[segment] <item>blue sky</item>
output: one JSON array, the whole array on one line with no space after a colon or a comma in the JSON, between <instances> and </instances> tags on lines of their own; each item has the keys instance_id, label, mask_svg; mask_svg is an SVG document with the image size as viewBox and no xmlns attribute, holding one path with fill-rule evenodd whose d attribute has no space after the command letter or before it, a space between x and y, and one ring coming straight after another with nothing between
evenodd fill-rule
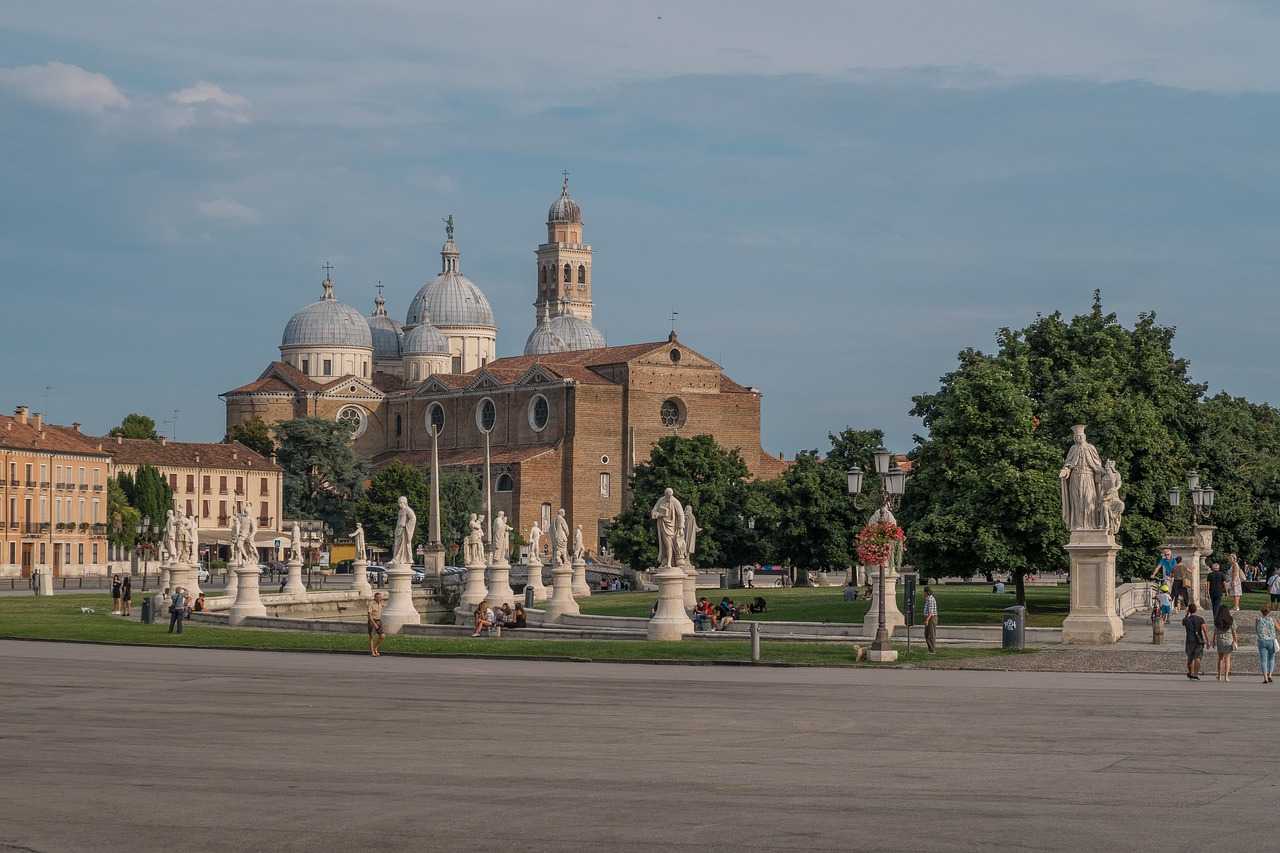
<instances>
[{"instance_id":1,"label":"blue sky","mask_svg":"<svg viewBox=\"0 0 1280 853\"><path fill-rule=\"evenodd\" d=\"M463 271L486 291L498 315L500 355L518 354L533 322L533 249L543 238L545 212L567 168L595 250L596 320L612 344L662 338L676 309L682 338L764 393L764 446L775 452L825 446L828 430L881 426L901 450L920 426L908 414L911 395L932 390L964 346L991 347L998 326L1026 324L1037 312L1086 310L1095 287L1127 322L1146 309L1178 327L1177 347L1211 388L1274 402L1280 107L1280 14L1261 2L1039 3L595 3L559 13L530 3L405 3L222 3L34 3L0 14L0 238L1 406L47 404L53 419L102 432L132 410L163 420L177 408L179 439L220 439L224 415L218 393L255 377L272 357L289 314L319 296L320 264L331 260L339 298L369 313L377 279L400 316L418 287L438 272L443 215L455 214Z\"/></svg>"}]
</instances>

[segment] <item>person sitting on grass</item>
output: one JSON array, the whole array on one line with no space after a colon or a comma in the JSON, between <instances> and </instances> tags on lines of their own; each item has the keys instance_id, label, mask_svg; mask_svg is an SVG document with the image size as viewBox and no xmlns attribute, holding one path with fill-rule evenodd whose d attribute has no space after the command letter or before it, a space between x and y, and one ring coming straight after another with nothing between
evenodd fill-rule
<instances>
[{"instance_id":1,"label":"person sitting on grass","mask_svg":"<svg viewBox=\"0 0 1280 853\"><path fill-rule=\"evenodd\" d=\"M206 602L205 593L202 591L198 596L193 606L193 612L204 612L206 609Z\"/></svg>"},{"instance_id":2,"label":"person sitting on grass","mask_svg":"<svg viewBox=\"0 0 1280 853\"><path fill-rule=\"evenodd\" d=\"M509 627L514 628L523 628L527 627L527 615L522 604L518 603L514 606L513 620Z\"/></svg>"},{"instance_id":3,"label":"person sitting on grass","mask_svg":"<svg viewBox=\"0 0 1280 853\"><path fill-rule=\"evenodd\" d=\"M718 623L718 630L722 631L728 628L737 618L737 609L731 598L725 596L717 607Z\"/></svg>"},{"instance_id":4,"label":"person sitting on grass","mask_svg":"<svg viewBox=\"0 0 1280 853\"><path fill-rule=\"evenodd\" d=\"M502 627L508 627L514 622L514 617L510 603L504 603L501 607L495 614L495 625Z\"/></svg>"},{"instance_id":5,"label":"person sitting on grass","mask_svg":"<svg viewBox=\"0 0 1280 853\"><path fill-rule=\"evenodd\" d=\"M759 613L763 613L767 611L767 601L761 596L756 596L750 604L749 607L749 612L753 614Z\"/></svg>"},{"instance_id":6,"label":"person sitting on grass","mask_svg":"<svg viewBox=\"0 0 1280 853\"><path fill-rule=\"evenodd\" d=\"M488 607L487 601L482 601L477 606L474 613L474 621L475 629L472 636L477 637L481 636L482 631L489 629L494 625L494 614L491 608Z\"/></svg>"},{"instance_id":7,"label":"person sitting on grass","mask_svg":"<svg viewBox=\"0 0 1280 853\"><path fill-rule=\"evenodd\" d=\"M709 621L713 631L717 628L718 620L716 611L706 597L701 597L698 601L695 607L695 615L703 618Z\"/></svg>"}]
</instances>

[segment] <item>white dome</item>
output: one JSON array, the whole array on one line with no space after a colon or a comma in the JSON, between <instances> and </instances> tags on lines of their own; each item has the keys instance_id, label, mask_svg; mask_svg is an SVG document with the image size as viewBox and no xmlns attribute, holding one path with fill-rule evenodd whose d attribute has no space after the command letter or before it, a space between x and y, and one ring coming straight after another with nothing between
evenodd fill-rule
<instances>
[{"instance_id":1,"label":"white dome","mask_svg":"<svg viewBox=\"0 0 1280 853\"><path fill-rule=\"evenodd\" d=\"M480 288L459 272L460 254L451 235L442 248L442 272L436 279L420 288L410 305L406 315L406 329L421 323L432 323L438 327L461 326L495 327L494 317L490 304Z\"/></svg>"},{"instance_id":2,"label":"white dome","mask_svg":"<svg viewBox=\"0 0 1280 853\"><path fill-rule=\"evenodd\" d=\"M551 319L548 324L548 330L564 341L566 350L581 350L602 348L607 345L604 336L590 322L569 314L562 314Z\"/></svg>"},{"instance_id":3,"label":"white dome","mask_svg":"<svg viewBox=\"0 0 1280 853\"><path fill-rule=\"evenodd\" d=\"M356 309L337 301L333 294L333 284L327 277L323 283L324 292L320 300L308 305L293 315L286 325L282 336L281 347L308 346L334 346L373 349L372 333L365 317Z\"/></svg>"},{"instance_id":4,"label":"white dome","mask_svg":"<svg viewBox=\"0 0 1280 853\"><path fill-rule=\"evenodd\" d=\"M402 332L400 324L387 314L385 300L380 293L375 299L375 308L373 314L366 318L371 334L375 358L381 360L393 360L401 358Z\"/></svg>"},{"instance_id":5,"label":"white dome","mask_svg":"<svg viewBox=\"0 0 1280 853\"><path fill-rule=\"evenodd\" d=\"M403 352L405 356L420 355L448 355L450 351L448 343L446 339L437 328L428 322L424 322L414 327L403 336Z\"/></svg>"}]
</instances>

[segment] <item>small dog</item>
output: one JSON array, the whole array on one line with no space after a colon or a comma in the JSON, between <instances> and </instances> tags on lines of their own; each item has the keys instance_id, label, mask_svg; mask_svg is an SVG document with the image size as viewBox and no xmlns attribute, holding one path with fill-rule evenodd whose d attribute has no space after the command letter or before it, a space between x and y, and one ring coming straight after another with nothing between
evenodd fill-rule
<instances>
[{"instance_id":1,"label":"small dog","mask_svg":"<svg viewBox=\"0 0 1280 853\"><path fill-rule=\"evenodd\" d=\"M96 612L94 608L90 607L82 606L80 609L82 614L95 614Z\"/></svg>"}]
</instances>

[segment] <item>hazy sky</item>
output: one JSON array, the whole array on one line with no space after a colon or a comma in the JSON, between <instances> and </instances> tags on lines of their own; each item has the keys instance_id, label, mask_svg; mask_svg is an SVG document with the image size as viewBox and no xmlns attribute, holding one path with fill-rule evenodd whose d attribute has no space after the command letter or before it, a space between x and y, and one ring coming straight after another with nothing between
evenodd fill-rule
<instances>
[{"instance_id":1,"label":"hazy sky","mask_svg":"<svg viewBox=\"0 0 1280 853\"><path fill-rule=\"evenodd\" d=\"M102 432L132 410L163 420L177 408L179 439L221 439L224 419L219 393L254 378L272 358L290 313L320 296L321 263L332 261L338 297L368 314L378 279L386 286L389 309L401 318L417 288L438 273L443 215L455 214L463 271L483 288L497 312L500 356L518 354L533 323L534 253L565 168L594 250L596 322L613 344L663 338L676 309L682 339L764 393L764 447L775 452L825 446L827 431L880 425L903 451L919 423L908 415L911 395L933 390L962 347L990 348L998 326L1027 324L1037 312L1086 310L1095 287L1127 323L1145 309L1179 328L1176 346L1210 387L1275 402L1277 224L1280 219L1280 8L1264 2L724 2L547 4L390 2L10 3L0 13L0 309L0 407L25 403Z\"/></svg>"}]
</instances>

